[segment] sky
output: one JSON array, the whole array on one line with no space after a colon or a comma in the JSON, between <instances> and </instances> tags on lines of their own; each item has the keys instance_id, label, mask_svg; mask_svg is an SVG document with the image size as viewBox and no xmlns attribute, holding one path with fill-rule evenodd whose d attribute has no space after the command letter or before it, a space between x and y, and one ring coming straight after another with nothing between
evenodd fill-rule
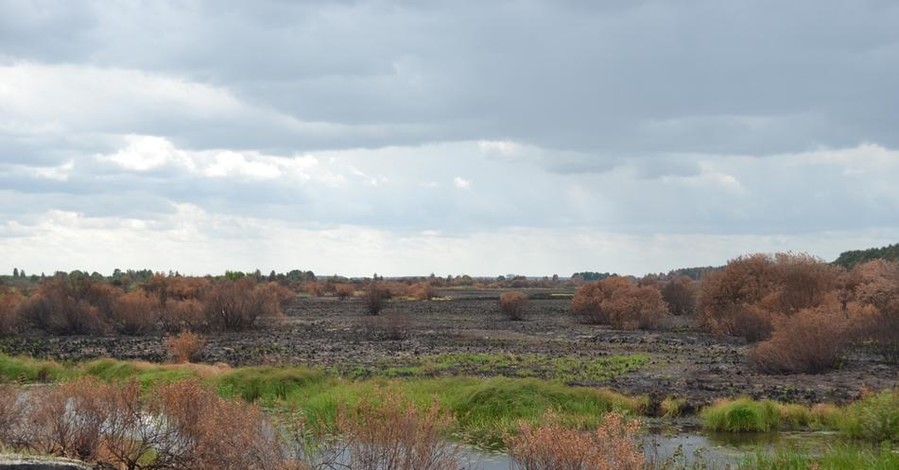
<instances>
[{"instance_id":1,"label":"sky","mask_svg":"<svg viewBox=\"0 0 899 470\"><path fill-rule=\"evenodd\" d=\"M607 0L117 1L0 1L0 272L111 271L117 267L201 274L238 270L311 270L320 275L568 275L581 270L640 275L691 266L720 265L739 255L758 252L803 251L830 261L843 251L899 242L899 3L892 0Z\"/></svg>"}]
</instances>

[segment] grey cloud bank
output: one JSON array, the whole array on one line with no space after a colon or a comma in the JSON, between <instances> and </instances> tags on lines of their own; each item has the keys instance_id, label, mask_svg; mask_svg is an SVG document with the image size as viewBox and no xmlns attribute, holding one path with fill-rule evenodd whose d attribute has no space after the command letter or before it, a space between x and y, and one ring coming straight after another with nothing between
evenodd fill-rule
<instances>
[{"instance_id":1,"label":"grey cloud bank","mask_svg":"<svg viewBox=\"0 0 899 470\"><path fill-rule=\"evenodd\" d=\"M0 270L151 268L199 273L236 269L304 269L352 274L502 273L551 274L587 269L640 273L693 265L718 264L745 252L792 250L832 257L844 250L895 242L899 232L899 142L897 137L899 57L899 4L889 1L414 2L388 0L345 2L0 2L0 249L5 253Z\"/></svg>"}]
</instances>

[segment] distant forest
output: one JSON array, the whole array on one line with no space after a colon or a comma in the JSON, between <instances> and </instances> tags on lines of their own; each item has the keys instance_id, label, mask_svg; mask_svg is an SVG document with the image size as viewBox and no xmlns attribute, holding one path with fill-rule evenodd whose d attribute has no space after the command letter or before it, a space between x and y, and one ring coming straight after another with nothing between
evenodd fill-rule
<instances>
[{"instance_id":1,"label":"distant forest","mask_svg":"<svg viewBox=\"0 0 899 470\"><path fill-rule=\"evenodd\" d=\"M841 253L837 259L832 263L848 269L860 264L877 259L881 259L891 261L899 261L899 243L895 243L884 247L876 248L871 248L863 250L854 250Z\"/></svg>"}]
</instances>

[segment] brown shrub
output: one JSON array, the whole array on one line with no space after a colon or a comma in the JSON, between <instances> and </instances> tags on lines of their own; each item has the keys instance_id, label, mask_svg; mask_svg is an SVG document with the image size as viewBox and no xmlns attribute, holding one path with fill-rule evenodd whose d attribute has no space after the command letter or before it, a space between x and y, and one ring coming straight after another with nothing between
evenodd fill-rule
<instances>
[{"instance_id":1,"label":"brown shrub","mask_svg":"<svg viewBox=\"0 0 899 470\"><path fill-rule=\"evenodd\" d=\"M160 320L163 331L171 333L183 331L205 331L208 327L205 307L203 303L196 299L176 300L170 299L166 304L160 315Z\"/></svg>"},{"instance_id":2,"label":"brown shrub","mask_svg":"<svg viewBox=\"0 0 899 470\"><path fill-rule=\"evenodd\" d=\"M196 362L200 360L202 356L202 352L207 342L202 337L195 333L189 331L185 331L173 337L167 337L164 342L166 348L174 363Z\"/></svg>"},{"instance_id":3,"label":"brown shrub","mask_svg":"<svg viewBox=\"0 0 899 470\"><path fill-rule=\"evenodd\" d=\"M352 409L340 409L337 418L337 430L346 440L350 463L348 468L363 470L389 469L396 470L455 470L460 468L460 448L448 442L443 434L452 423L452 416L441 412L436 401L424 412L418 410L414 405L395 393L388 392L371 399L365 399Z\"/></svg>"},{"instance_id":4,"label":"brown shrub","mask_svg":"<svg viewBox=\"0 0 899 470\"><path fill-rule=\"evenodd\" d=\"M5 445L12 445L18 440L19 436L18 427L25 409L25 401L20 398L20 390L16 387L10 385L0 384L0 449Z\"/></svg>"},{"instance_id":5,"label":"brown shrub","mask_svg":"<svg viewBox=\"0 0 899 470\"><path fill-rule=\"evenodd\" d=\"M677 316L692 315L696 313L697 309L697 298L698 288L697 283L687 276L679 276L665 283L660 292L664 301L668 304L668 308L670 313Z\"/></svg>"},{"instance_id":6,"label":"brown shrub","mask_svg":"<svg viewBox=\"0 0 899 470\"><path fill-rule=\"evenodd\" d=\"M428 301L438 296L437 290L430 282L424 281L413 284L409 289L409 295L418 300L424 300Z\"/></svg>"},{"instance_id":7,"label":"brown shrub","mask_svg":"<svg viewBox=\"0 0 899 470\"><path fill-rule=\"evenodd\" d=\"M730 261L722 270L710 273L703 279L700 297L702 320L707 328L717 333L743 337L750 341L766 340L773 330L773 319L794 314L800 310L819 307L830 300L837 285L840 271L817 258L804 254L779 253L775 255L756 254L740 257Z\"/></svg>"},{"instance_id":8,"label":"brown shrub","mask_svg":"<svg viewBox=\"0 0 899 470\"><path fill-rule=\"evenodd\" d=\"M791 316L782 316L775 321L775 328L769 339L758 344L751 354L750 359L754 366L763 372L772 373L819 373L832 369L838 365L843 351L850 341L850 320L837 304L824 307L804 309Z\"/></svg>"},{"instance_id":9,"label":"brown shrub","mask_svg":"<svg viewBox=\"0 0 899 470\"><path fill-rule=\"evenodd\" d=\"M378 315L383 308L386 301L389 297L389 292L382 288L379 282L374 281L371 282L365 287L363 299L365 303L367 311L369 315Z\"/></svg>"},{"instance_id":10,"label":"brown shrub","mask_svg":"<svg viewBox=\"0 0 899 470\"><path fill-rule=\"evenodd\" d=\"M117 332L128 335L139 335L148 333L155 330L159 319L161 306L158 300L142 290L137 290L120 296L115 299L110 317L113 327Z\"/></svg>"},{"instance_id":11,"label":"brown shrub","mask_svg":"<svg viewBox=\"0 0 899 470\"><path fill-rule=\"evenodd\" d=\"M355 292L355 287L353 284L345 283L337 283L333 284L334 294L341 300L345 300L348 298L353 296Z\"/></svg>"},{"instance_id":12,"label":"brown shrub","mask_svg":"<svg viewBox=\"0 0 899 470\"><path fill-rule=\"evenodd\" d=\"M120 291L109 286L111 289L99 289L94 287L94 282L90 278L60 274L41 282L35 291L24 301L19 310L22 321L36 328L53 334L64 335L102 333L108 328L101 315L101 309L90 302L99 303L105 310L110 299L100 296L100 291L112 295Z\"/></svg>"},{"instance_id":13,"label":"brown shrub","mask_svg":"<svg viewBox=\"0 0 899 470\"><path fill-rule=\"evenodd\" d=\"M2 287L0 287L0 336L14 334L22 329L22 325L19 313L19 309L24 300L24 298L18 291Z\"/></svg>"},{"instance_id":14,"label":"brown shrub","mask_svg":"<svg viewBox=\"0 0 899 470\"><path fill-rule=\"evenodd\" d=\"M519 291L501 293L499 300L500 311L504 317L510 320L517 321L524 320L525 314L529 300L527 294Z\"/></svg>"},{"instance_id":15,"label":"brown shrub","mask_svg":"<svg viewBox=\"0 0 899 470\"><path fill-rule=\"evenodd\" d=\"M660 319L668 313L667 305L656 288L647 286L639 287L624 278L615 276L585 285L578 289L572 301L571 310L579 321L589 324L609 324L618 329L647 329L654 328Z\"/></svg>"},{"instance_id":16,"label":"brown shrub","mask_svg":"<svg viewBox=\"0 0 899 470\"><path fill-rule=\"evenodd\" d=\"M223 281L211 286L203 297L207 322L212 327L220 330L231 331L248 329L256 325L258 319L271 320L279 318L283 314L280 304L282 297L275 284L269 284L257 286L251 278L244 278L236 281Z\"/></svg>"},{"instance_id":17,"label":"brown shrub","mask_svg":"<svg viewBox=\"0 0 899 470\"><path fill-rule=\"evenodd\" d=\"M635 420L627 421L616 412L605 415L601 424L593 432L585 432L568 428L562 425L557 415L549 414L543 418L540 425L532 425L525 422L520 422L517 435L505 437L511 458L516 468L524 470L636 470L644 468L644 460L643 453L637 442L639 423Z\"/></svg>"}]
</instances>

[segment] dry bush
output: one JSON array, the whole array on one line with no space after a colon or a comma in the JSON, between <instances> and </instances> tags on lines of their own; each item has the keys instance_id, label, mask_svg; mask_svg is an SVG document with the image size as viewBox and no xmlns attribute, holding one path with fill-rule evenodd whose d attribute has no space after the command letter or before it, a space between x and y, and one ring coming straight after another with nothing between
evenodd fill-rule
<instances>
[{"instance_id":1,"label":"dry bush","mask_svg":"<svg viewBox=\"0 0 899 470\"><path fill-rule=\"evenodd\" d=\"M107 289L96 288L91 278L71 276L61 274L42 281L35 291L24 301L19 310L22 321L36 328L52 334L64 335L102 333L106 331L107 327L101 314L101 309L91 302L98 304L104 309L108 309L109 298L102 296L101 291L107 295L114 295L121 292L111 286Z\"/></svg>"},{"instance_id":2,"label":"dry bush","mask_svg":"<svg viewBox=\"0 0 899 470\"><path fill-rule=\"evenodd\" d=\"M815 309L804 309L791 316L783 316L776 321L774 332L769 339L758 344L751 354L750 359L754 366L763 372L772 373L819 373L832 369L838 365L843 351L851 339L850 331L850 320L837 304Z\"/></svg>"},{"instance_id":3,"label":"dry bush","mask_svg":"<svg viewBox=\"0 0 899 470\"><path fill-rule=\"evenodd\" d=\"M697 310L697 298L698 288L697 283L687 276L679 276L664 284L660 291L663 299L668 305L669 312L674 315L678 316L691 315L695 314Z\"/></svg>"},{"instance_id":4,"label":"dry bush","mask_svg":"<svg viewBox=\"0 0 899 470\"><path fill-rule=\"evenodd\" d=\"M337 431L346 440L350 463L348 468L363 470L389 469L394 470L455 470L459 468L460 448L448 442L442 434L452 423L452 417L441 412L435 400L426 411L420 411L411 403L403 399L398 393L386 392L373 399L366 399L350 410L344 408L339 410L337 418Z\"/></svg>"},{"instance_id":5,"label":"dry bush","mask_svg":"<svg viewBox=\"0 0 899 470\"><path fill-rule=\"evenodd\" d=\"M17 426L14 425L16 440L11 443L14 448L43 454L60 456L89 461L94 460L98 457L101 444L101 433L107 417L106 409L108 386L92 378L84 378L75 381L56 386L33 389L29 391L24 410Z\"/></svg>"},{"instance_id":6,"label":"dry bush","mask_svg":"<svg viewBox=\"0 0 899 470\"><path fill-rule=\"evenodd\" d=\"M426 281L422 281L414 284L409 287L409 295L418 300L430 300L437 297L438 293L436 288L431 283Z\"/></svg>"},{"instance_id":7,"label":"dry bush","mask_svg":"<svg viewBox=\"0 0 899 470\"><path fill-rule=\"evenodd\" d=\"M857 266L847 277L847 281L840 298L844 306L856 303L869 310L859 330L859 337L869 345L888 362L899 363L899 262L876 260Z\"/></svg>"},{"instance_id":8,"label":"dry bush","mask_svg":"<svg viewBox=\"0 0 899 470\"><path fill-rule=\"evenodd\" d=\"M499 300L500 311L504 317L510 320L517 321L524 320L525 314L529 300L527 294L519 291L501 293Z\"/></svg>"},{"instance_id":9,"label":"dry bush","mask_svg":"<svg viewBox=\"0 0 899 470\"><path fill-rule=\"evenodd\" d=\"M341 300L345 300L353 296L355 292L355 287L353 284L345 283L337 283L333 284L334 294Z\"/></svg>"},{"instance_id":10,"label":"dry bush","mask_svg":"<svg viewBox=\"0 0 899 470\"><path fill-rule=\"evenodd\" d=\"M208 327L206 313L204 304L200 301L196 299L176 300L170 299L166 304L160 315L160 320L163 331L171 333L182 331L205 331Z\"/></svg>"},{"instance_id":11,"label":"dry bush","mask_svg":"<svg viewBox=\"0 0 899 470\"><path fill-rule=\"evenodd\" d=\"M780 253L774 255L757 254L740 257L730 261L722 270L711 273L704 278L701 287L701 312L704 325L714 332L743 337L750 341L764 340L772 334L775 319L792 315L800 310L819 307L830 301L835 294L840 271L817 258L804 254Z\"/></svg>"},{"instance_id":12,"label":"dry bush","mask_svg":"<svg viewBox=\"0 0 899 470\"><path fill-rule=\"evenodd\" d=\"M195 333L189 331L185 331L173 337L167 337L164 341L166 349L171 357L174 363L196 362L200 360L202 356L202 350L205 348L206 342L202 337Z\"/></svg>"},{"instance_id":13,"label":"dry bush","mask_svg":"<svg viewBox=\"0 0 899 470\"><path fill-rule=\"evenodd\" d=\"M505 439L514 468L525 470L636 470L644 468L644 457L637 441L639 423L635 420L628 421L617 413L610 413L605 415L602 421L595 431L587 432L571 429L562 425L558 416L551 414L544 416L540 425L534 425L524 422L519 423L518 434Z\"/></svg>"},{"instance_id":14,"label":"dry bush","mask_svg":"<svg viewBox=\"0 0 899 470\"><path fill-rule=\"evenodd\" d=\"M282 316L280 293L268 285L257 286L253 280L248 278L244 278L236 281L222 281L210 287L203 297L207 321L210 326L219 330L232 331L244 330L255 326L259 319L271 320Z\"/></svg>"},{"instance_id":15,"label":"dry bush","mask_svg":"<svg viewBox=\"0 0 899 470\"><path fill-rule=\"evenodd\" d=\"M608 313L611 326L620 329L650 329L655 328L659 321L668 314L668 309L659 291L653 287L637 287L632 285L615 291L609 300L605 302L604 308Z\"/></svg>"},{"instance_id":16,"label":"dry bush","mask_svg":"<svg viewBox=\"0 0 899 470\"><path fill-rule=\"evenodd\" d=\"M307 282L302 284L302 291L313 297L322 297L326 292L326 287L323 283L315 281Z\"/></svg>"},{"instance_id":17,"label":"dry bush","mask_svg":"<svg viewBox=\"0 0 899 470\"><path fill-rule=\"evenodd\" d=\"M25 298L17 291L2 287L0 287L0 336L14 334L21 330L22 326L19 313L19 309Z\"/></svg>"},{"instance_id":18,"label":"dry bush","mask_svg":"<svg viewBox=\"0 0 899 470\"><path fill-rule=\"evenodd\" d=\"M0 384L0 448L15 443L18 438L18 427L25 409L25 403L23 399L20 399L20 390L16 387L9 385Z\"/></svg>"},{"instance_id":19,"label":"dry bush","mask_svg":"<svg viewBox=\"0 0 899 470\"><path fill-rule=\"evenodd\" d=\"M389 292L384 289L379 282L372 281L364 288L364 295L363 299L365 303L367 311L369 315L378 315L383 308L386 301L389 297Z\"/></svg>"},{"instance_id":20,"label":"dry bush","mask_svg":"<svg viewBox=\"0 0 899 470\"><path fill-rule=\"evenodd\" d=\"M137 290L120 296L115 299L112 311L109 318L113 327L117 332L128 335L142 335L155 330L160 316L160 305L158 300L142 290Z\"/></svg>"},{"instance_id":21,"label":"dry bush","mask_svg":"<svg viewBox=\"0 0 899 470\"><path fill-rule=\"evenodd\" d=\"M408 337L409 331L412 325L411 319L408 314L395 312L382 315L363 317L362 324L368 338L374 340L402 340Z\"/></svg>"},{"instance_id":22,"label":"dry bush","mask_svg":"<svg viewBox=\"0 0 899 470\"><path fill-rule=\"evenodd\" d=\"M667 306L656 288L647 286L638 287L626 278L613 276L602 280L587 284L578 289L572 300L571 311L580 322L588 324L611 324L614 328L627 329L647 329L654 328L660 319L668 314Z\"/></svg>"}]
</instances>

